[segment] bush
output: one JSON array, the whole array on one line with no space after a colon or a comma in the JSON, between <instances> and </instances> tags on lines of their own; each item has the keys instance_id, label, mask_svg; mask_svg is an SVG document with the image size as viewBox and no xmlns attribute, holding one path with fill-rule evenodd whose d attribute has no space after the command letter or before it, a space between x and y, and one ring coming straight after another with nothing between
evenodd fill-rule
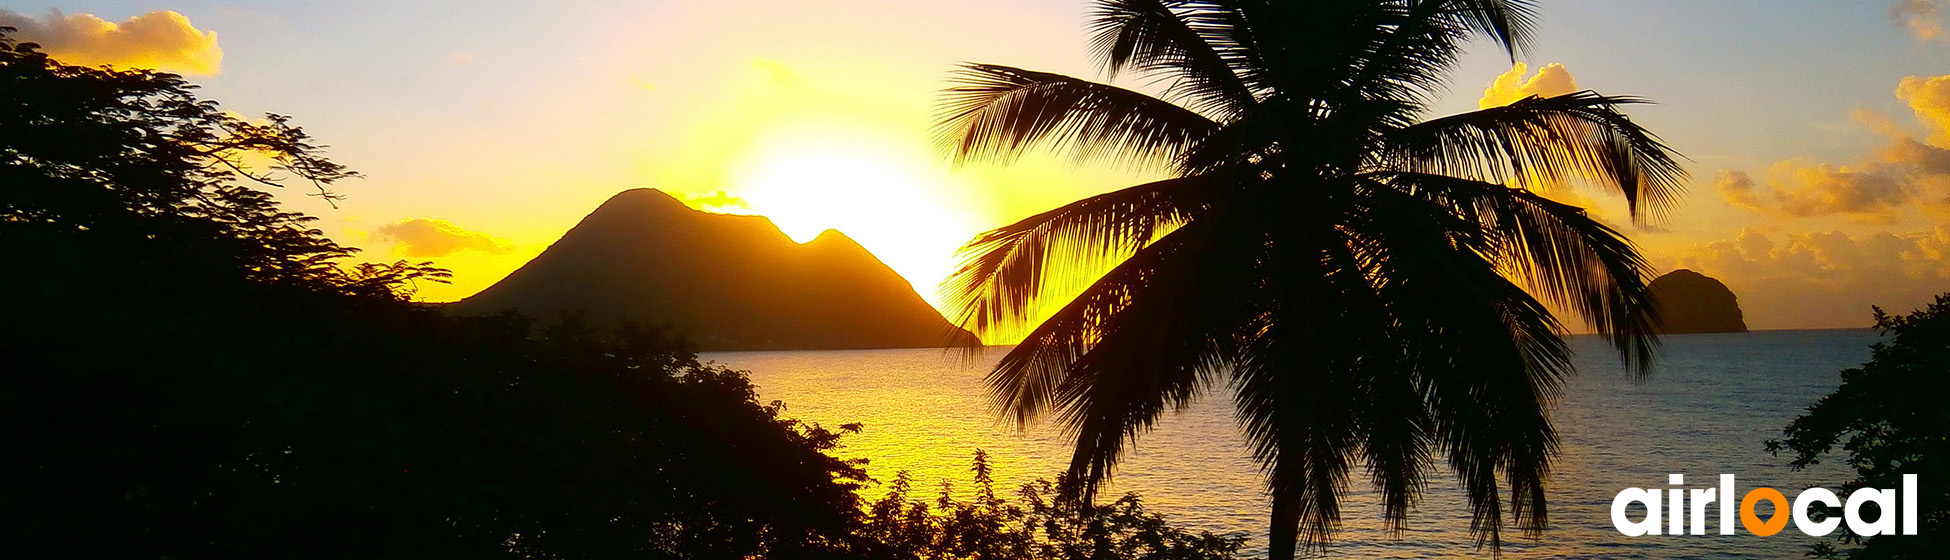
<instances>
[{"instance_id":1,"label":"bush","mask_svg":"<svg viewBox=\"0 0 1950 560\"><path fill-rule=\"evenodd\" d=\"M1918 474L1919 535L1861 538L1842 526L1838 542L1863 544L1845 552L1829 543L1818 544L1814 556L1860 559L1939 558L1950 545L1950 535L1945 534L1950 511L1950 461L1950 408L1941 401L1950 390L1950 293L1924 308L1904 316L1891 316L1875 308L1876 327L1886 339L1874 345L1871 361L1843 372L1841 386L1784 429L1785 439L1766 443L1771 453L1792 452L1792 466L1798 469L1816 464L1839 443L1857 477L1843 484L1844 496L1858 488L1900 488L1902 474Z\"/></svg>"},{"instance_id":2,"label":"bush","mask_svg":"<svg viewBox=\"0 0 1950 560\"><path fill-rule=\"evenodd\" d=\"M904 472L895 479L887 495L869 507L863 530L868 556L884 559L916 559L1175 560L1232 559L1246 539L1238 535L1220 536L1207 532L1194 533L1168 524L1160 514L1148 512L1135 492L1108 504L1097 505L1061 498L1062 481L1036 480L1018 490L1019 505L995 495L988 456L978 449L973 462L974 497L966 502L955 497L953 486L945 481L941 491L932 501L913 496L912 481Z\"/></svg>"}]
</instances>

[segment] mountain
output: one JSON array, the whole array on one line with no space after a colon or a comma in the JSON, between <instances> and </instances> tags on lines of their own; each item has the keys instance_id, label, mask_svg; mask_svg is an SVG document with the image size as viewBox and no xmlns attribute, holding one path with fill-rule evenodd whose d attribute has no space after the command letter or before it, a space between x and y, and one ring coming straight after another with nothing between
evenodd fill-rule
<instances>
[{"instance_id":1,"label":"mountain","mask_svg":"<svg viewBox=\"0 0 1950 560\"><path fill-rule=\"evenodd\" d=\"M1653 300L1660 310L1663 324L1662 332L1672 334L1748 332L1736 295L1720 281L1686 269L1678 269L1656 278L1649 287Z\"/></svg>"},{"instance_id":2,"label":"mountain","mask_svg":"<svg viewBox=\"0 0 1950 560\"><path fill-rule=\"evenodd\" d=\"M669 325L688 335L703 350L863 349L942 346L973 341L975 336L950 324L915 292L908 282L857 243L836 230L827 230L805 245L794 242L765 217L704 213L656 189L633 189L613 196L536 258L490 288L449 306L452 313L473 314L512 309L546 320L565 312L579 312L591 322L612 323L625 319L648 325Z\"/></svg>"}]
</instances>

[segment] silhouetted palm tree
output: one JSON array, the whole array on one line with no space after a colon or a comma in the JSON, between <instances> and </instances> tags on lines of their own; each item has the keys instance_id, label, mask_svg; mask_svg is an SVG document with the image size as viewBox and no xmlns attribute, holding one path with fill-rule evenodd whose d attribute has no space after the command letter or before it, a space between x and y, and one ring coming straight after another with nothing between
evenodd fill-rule
<instances>
[{"instance_id":1,"label":"silhouetted palm tree","mask_svg":"<svg viewBox=\"0 0 1950 560\"><path fill-rule=\"evenodd\" d=\"M1575 207L1550 200L1522 187L1585 183L1622 192L1638 221L1667 209L1685 176L1669 149L1617 109L1641 100L1580 92L1431 120L1420 119L1468 40L1486 36L1516 57L1533 23L1532 3L1519 0L1100 0L1093 15L1093 47L1107 75L1135 70L1169 85L1163 99L1101 83L998 65L968 64L947 96L939 132L959 160L1008 160L1034 146L1067 148L1077 157L1161 164L1174 177L1088 198L983 234L963 249L968 260L943 288L963 324L988 333L1026 327L1038 303L1078 270L1107 270L1003 357L988 380L996 404L1020 423L1053 411L1077 439L1070 473L1083 500L1110 475L1127 441L1214 386L1227 385L1272 493L1271 557L1292 558L1297 542L1324 545L1340 516L1340 502L1355 468L1363 465L1396 529L1423 489L1434 458L1444 458L1469 496L1478 542L1496 548L1506 520L1533 535L1546 525L1545 481L1557 443L1546 410L1570 368L1561 325L1545 303L1575 312L1613 343L1634 373L1643 372L1655 346L1644 262L1628 239Z\"/></svg>"}]
</instances>

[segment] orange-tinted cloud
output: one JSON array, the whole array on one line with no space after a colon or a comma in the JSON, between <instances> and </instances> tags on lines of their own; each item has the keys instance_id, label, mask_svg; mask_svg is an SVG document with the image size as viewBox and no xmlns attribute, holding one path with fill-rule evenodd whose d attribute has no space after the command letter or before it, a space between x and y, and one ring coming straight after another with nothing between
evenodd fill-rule
<instances>
[{"instance_id":1,"label":"orange-tinted cloud","mask_svg":"<svg viewBox=\"0 0 1950 560\"><path fill-rule=\"evenodd\" d=\"M1783 161L1772 167L1761 182L1741 171L1722 171L1714 184L1724 200L1732 205L1774 215L1804 217L1845 214L1885 221L1911 207L1939 213L1950 213L1950 149L1943 148L1950 145L1950 76L1927 77L1906 77L1896 89L1896 96L1910 104L1920 122L1936 132L1929 144L1918 140L1890 117L1871 111L1856 110L1855 120L1870 131L1890 139L1889 144L1846 165L1800 159Z\"/></svg>"},{"instance_id":2,"label":"orange-tinted cloud","mask_svg":"<svg viewBox=\"0 0 1950 560\"><path fill-rule=\"evenodd\" d=\"M494 254L506 254L513 250L512 244L506 240L483 233L468 230L445 220L428 218L411 218L380 227L375 232L375 238L394 241L399 244L395 250L409 257L427 258L447 256L464 251L473 250Z\"/></svg>"},{"instance_id":3,"label":"orange-tinted cloud","mask_svg":"<svg viewBox=\"0 0 1950 560\"><path fill-rule=\"evenodd\" d=\"M64 63L87 66L111 65L124 68L155 69L190 74L210 75L219 72L223 55L215 33L198 30L185 15L172 11L156 11L134 17L120 23L109 22L91 14L65 15L58 10L51 10L39 19L0 8L0 25L17 28L12 38L20 41L38 43L44 52Z\"/></svg>"},{"instance_id":4,"label":"orange-tinted cloud","mask_svg":"<svg viewBox=\"0 0 1950 560\"><path fill-rule=\"evenodd\" d=\"M1930 77L1910 76L1903 79L1896 90L1896 96L1908 104L1921 122L1933 132L1929 141L1936 146L1950 148L1950 75Z\"/></svg>"},{"instance_id":5,"label":"orange-tinted cloud","mask_svg":"<svg viewBox=\"0 0 1950 560\"><path fill-rule=\"evenodd\" d=\"M1893 312L1921 306L1934 294L1950 291L1950 225L1939 225L1932 230L1902 233L1882 232L1852 235L1838 231L1795 233L1769 233L1753 229L1743 230L1737 238L1706 243L1677 259L1674 265L1717 277L1735 291L1755 328L1829 327L1867 324L1871 305L1880 305Z\"/></svg>"},{"instance_id":6,"label":"orange-tinted cloud","mask_svg":"<svg viewBox=\"0 0 1950 560\"><path fill-rule=\"evenodd\" d=\"M1526 64L1517 61L1509 71L1497 77L1485 91L1479 102L1479 107L1488 108L1507 105L1531 96L1551 97L1581 91L1575 79L1565 67L1557 62L1548 64L1526 80L1528 69Z\"/></svg>"},{"instance_id":7,"label":"orange-tinted cloud","mask_svg":"<svg viewBox=\"0 0 1950 560\"><path fill-rule=\"evenodd\" d=\"M1714 183L1724 199L1734 205L1771 214L1798 217L1850 214L1885 218L1916 198L1912 178L1893 169L1877 166L1862 168L1824 163L1814 164L1806 160L1789 160L1777 164L1770 172L1766 186L1759 185L1745 172L1723 171Z\"/></svg>"},{"instance_id":8,"label":"orange-tinted cloud","mask_svg":"<svg viewBox=\"0 0 1950 560\"><path fill-rule=\"evenodd\" d=\"M1917 39L1921 41L1935 40L1943 37L1941 0L1897 0L1889 10L1890 17L1900 26L1904 27Z\"/></svg>"},{"instance_id":9,"label":"orange-tinted cloud","mask_svg":"<svg viewBox=\"0 0 1950 560\"><path fill-rule=\"evenodd\" d=\"M1749 174L1743 171L1721 170L1714 181L1715 188L1721 195L1724 200L1736 206L1751 209L1761 209L1765 207L1766 203L1759 194L1755 183Z\"/></svg>"}]
</instances>

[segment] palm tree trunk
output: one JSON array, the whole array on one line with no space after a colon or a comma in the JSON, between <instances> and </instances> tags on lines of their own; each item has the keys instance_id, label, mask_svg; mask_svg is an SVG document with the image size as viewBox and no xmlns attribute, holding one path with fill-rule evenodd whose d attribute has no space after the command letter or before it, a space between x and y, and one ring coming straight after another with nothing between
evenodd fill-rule
<instances>
[{"instance_id":1,"label":"palm tree trunk","mask_svg":"<svg viewBox=\"0 0 1950 560\"><path fill-rule=\"evenodd\" d=\"M1293 560L1297 551L1301 513L1297 492L1289 490L1283 492L1276 483L1272 499L1271 526L1269 531L1268 560Z\"/></svg>"}]
</instances>

